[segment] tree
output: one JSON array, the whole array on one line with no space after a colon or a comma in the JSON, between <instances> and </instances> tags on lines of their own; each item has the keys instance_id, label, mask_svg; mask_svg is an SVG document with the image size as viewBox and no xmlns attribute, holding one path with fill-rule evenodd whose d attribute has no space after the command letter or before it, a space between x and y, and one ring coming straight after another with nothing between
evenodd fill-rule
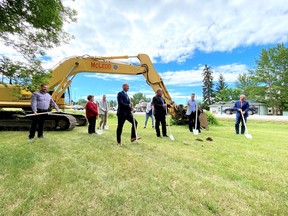
<instances>
[{"instance_id":1,"label":"tree","mask_svg":"<svg viewBox=\"0 0 288 216\"><path fill-rule=\"evenodd\" d=\"M83 98L81 98L75 103L78 105L85 105L87 101L87 100Z\"/></svg>"},{"instance_id":2,"label":"tree","mask_svg":"<svg viewBox=\"0 0 288 216\"><path fill-rule=\"evenodd\" d=\"M216 89L215 93L216 98L214 99L217 101L222 101L225 99L221 97L218 97L222 94L218 94L223 90L225 89L229 86L225 83L225 79L222 73L221 72L218 79L218 83L216 85ZM219 96L217 97L216 95L218 95Z\"/></svg>"},{"instance_id":3,"label":"tree","mask_svg":"<svg viewBox=\"0 0 288 216\"><path fill-rule=\"evenodd\" d=\"M211 105L214 101L214 94L213 85L214 87L213 80L213 75L212 77L213 72L212 72L211 68L206 65L205 66L203 70L202 77L203 75L203 85L202 89L203 95L203 108L204 108L208 109L210 104Z\"/></svg>"},{"instance_id":4,"label":"tree","mask_svg":"<svg viewBox=\"0 0 288 216\"><path fill-rule=\"evenodd\" d=\"M0 73L2 77L1 83L5 85L7 83L11 84L15 84L19 86L26 86L26 89L32 91L39 89L39 83L46 83L49 77L51 72L43 69L41 66L39 61L33 63L33 64L29 65L29 64L18 61L13 62L12 60L4 56L0 58ZM33 79L30 78L33 77Z\"/></svg>"},{"instance_id":5,"label":"tree","mask_svg":"<svg viewBox=\"0 0 288 216\"><path fill-rule=\"evenodd\" d=\"M19 0L15 1L7 0L2 0L0 3L0 39L4 44L4 45L12 47L23 56L26 62L14 62L11 60L8 65L12 67L19 66L16 71L15 68L7 69L7 65L2 60L0 65L2 76L5 76L5 72L3 68L5 68L6 72L12 72L7 79L14 79L16 76L19 82L24 76L26 81L21 83L30 86L30 90L33 86L33 80L45 75L46 72L42 67L38 57L45 55L45 50L58 46L69 41L70 35L63 30L63 26L65 22L72 22L76 21L76 11L64 6L61 0ZM34 73L29 74L31 71Z\"/></svg>"},{"instance_id":6,"label":"tree","mask_svg":"<svg viewBox=\"0 0 288 216\"><path fill-rule=\"evenodd\" d=\"M228 86L225 81L225 79L222 73L221 72L218 79L218 83L216 85L216 93L218 93L222 90L227 88Z\"/></svg>"},{"instance_id":7,"label":"tree","mask_svg":"<svg viewBox=\"0 0 288 216\"><path fill-rule=\"evenodd\" d=\"M226 89L222 89L220 92L216 93L215 97L219 100L217 101L231 101L238 100L240 95L242 92L242 90L237 88L233 89L234 88L224 88Z\"/></svg>"},{"instance_id":8,"label":"tree","mask_svg":"<svg viewBox=\"0 0 288 216\"><path fill-rule=\"evenodd\" d=\"M244 72L244 73L238 75L237 79L235 83L237 88L241 90L241 94L245 94L247 98L251 99L255 99L259 101L261 101L261 99L256 97L258 96L255 93L255 88L257 88L257 83L253 80L252 76L247 73Z\"/></svg>"},{"instance_id":9,"label":"tree","mask_svg":"<svg viewBox=\"0 0 288 216\"><path fill-rule=\"evenodd\" d=\"M271 106L275 115L278 112L282 113L283 110L288 108L286 106L288 103L288 94L287 90L288 82L288 48L285 47L284 44L278 44L277 46L267 49L263 49L260 54L259 58L256 62L257 65L255 70L251 70L251 74L253 81L257 83L257 88L254 89L254 93L262 98L270 108Z\"/></svg>"},{"instance_id":10,"label":"tree","mask_svg":"<svg viewBox=\"0 0 288 216\"><path fill-rule=\"evenodd\" d=\"M117 101L115 100L110 100L109 102L109 106L110 108L118 106L117 105Z\"/></svg>"},{"instance_id":11,"label":"tree","mask_svg":"<svg viewBox=\"0 0 288 216\"><path fill-rule=\"evenodd\" d=\"M140 102L140 100L144 100L144 101L148 102L151 100L147 98L146 97L143 93L137 93L133 95L130 99L130 100L133 104L134 106Z\"/></svg>"},{"instance_id":12,"label":"tree","mask_svg":"<svg viewBox=\"0 0 288 216\"><path fill-rule=\"evenodd\" d=\"M0 38L4 40L4 45L11 46L14 48L27 58L35 59L38 54L42 54L45 50L59 45L63 42L67 42L71 36L63 30L63 24L66 22L76 21L76 11L64 6L61 0L19 0L17 1L5 0L0 1Z\"/></svg>"}]
</instances>

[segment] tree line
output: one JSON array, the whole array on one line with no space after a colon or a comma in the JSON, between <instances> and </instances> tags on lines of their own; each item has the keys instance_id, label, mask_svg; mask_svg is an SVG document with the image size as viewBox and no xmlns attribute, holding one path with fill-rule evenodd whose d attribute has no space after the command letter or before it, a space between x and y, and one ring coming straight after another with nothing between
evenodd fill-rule
<instances>
[{"instance_id":1,"label":"tree line","mask_svg":"<svg viewBox=\"0 0 288 216\"><path fill-rule=\"evenodd\" d=\"M256 61L256 65L255 69L250 69L238 75L235 84L236 88L229 88L222 73L219 76L218 81L214 85L213 78L213 71L209 66L205 65L202 75L203 75L203 85L202 89L203 95L203 108L209 108L210 105L216 102L225 101L231 101L239 99L239 94L245 94L249 100L253 100L264 103L268 106L272 108L273 114L279 113L282 114L284 110L288 110L288 93L287 89L288 83L288 48L282 43L267 49L262 49L258 59Z\"/></svg>"},{"instance_id":2,"label":"tree line","mask_svg":"<svg viewBox=\"0 0 288 216\"><path fill-rule=\"evenodd\" d=\"M135 105L139 104L140 101L150 102L151 100L151 98L147 98L143 93L135 93L130 99L131 103L135 106ZM117 104L117 100L110 100L108 101L110 108L115 107L116 107L118 103ZM87 101L88 100L82 98L80 99L76 102L74 103L77 104L82 105L86 103Z\"/></svg>"}]
</instances>

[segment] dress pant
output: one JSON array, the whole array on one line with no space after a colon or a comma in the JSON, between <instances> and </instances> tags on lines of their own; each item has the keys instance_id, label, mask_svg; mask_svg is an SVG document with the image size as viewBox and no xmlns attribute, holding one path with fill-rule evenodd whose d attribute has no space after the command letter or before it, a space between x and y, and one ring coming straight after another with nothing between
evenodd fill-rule
<instances>
[{"instance_id":1,"label":"dress pant","mask_svg":"<svg viewBox=\"0 0 288 216\"><path fill-rule=\"evenodd\" d=\"M241 134L244 134L245 132L245 127L244 125L242 116L240 115L241 116L236 116L235 126L235 130L236 134L239 134L239 127L241 121ZM244 117L245 123L247 122L247 117Z\"/></svg>"},{"instance_id":2,"label":"dress pant","mask_svg":"<svg viewBox=\"0 0 288 216\"><path fill-rule=\"evenodd\" d=\"M157 137L160 137L160 124L161 122L162 130L162 134L163 136L167 136L166 125L166 120L165 115L157 116L155 114L155 121L156 121L155 125L156 133Z\"/></svg>"},{"instance_id":3,"label":"dress pant","mask_svg":"<svg viewBox=\"0 0 288 216\"><path fill-rule=\"evenodd\" d=\"M132 114L129 114L125 115L118 115L118 124L116 134L117 138L117 142L120 143L121 143L121 136L123 128L123 126L126 120L130 122L132 126L131 127L131 139L134 138L136 138L136 133L134 127L133 117ZM138 123L136 119L134 119L135 121L135 128L137 128Z\"/></svg>"},{"instance_id":4,"label":"dress pant","mask_svg":"<svg viewBox=\"0 0 288 216\"><path fill-rule=\"evenodd\" d=\"M43 137L44 124L45 120L45 114L43 115L38 115L32 116L32 121L29 134L29 139L33 139L35 137L36 129L38 133L38 137ZM37 114L38 113L48 112L48 110L37 110Z\"/></svg>"},{"instance_id":5,"label":"dress pant","mask_svg":"<svg viewBox=\"0 0 288 216\"><path fill-rule=\"evenodd\" d=\"M100 123L99 127L101 130L103 124L103 128L105 125L106 127L108 114L106 111L104 114L101 114L99 115L100 119L101 119L99 125Z\"/></svg>"},{"instance_id":6,"label":"dress pant","mask_svg":"<svg viewBox=\"0 0 288 216\"><path fill-rule=\"evenodd\" d=\"M188 116L189 118L189 129L192 133L193 129L195 129L196 117L196 112L190 112L192 113ZM199 132L200 130L200 125L199 114L197 117L197 128L196 128Z\"/></svg>"},{"instance_id":7,"label":"dress pant","mask_svg":"<svg viewBox=\"0 0 288 216\"><path fill-rule=\"evenodd\" d=\"M96 121L96 116L92 117L89 117L88 120L89 123L88 128L88 133L91 134L95 133Z\"/></svg>"}]
</instances>

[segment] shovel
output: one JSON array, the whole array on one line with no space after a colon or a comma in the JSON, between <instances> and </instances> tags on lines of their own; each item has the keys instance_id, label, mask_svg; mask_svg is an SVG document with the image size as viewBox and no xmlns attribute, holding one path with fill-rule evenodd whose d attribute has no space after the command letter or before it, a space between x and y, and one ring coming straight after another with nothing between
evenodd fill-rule
<instances>
[{"instance_id":1,"label":"shovel","mask_svg":"<svg viewBox=\"0 0 288 216\"><path fill-rule=\"evenodd\" d=\"M45 114L49 115L53 113L51 112L41 112L43 113L39 113L33 114L35 113L31 114L27 114L26 117L31 117L41 115L45 115Z\"/></svg>"},{"instance_id":2,"label":"shovel","mask_svg":"<svg viewBox=\"0 0 288 216\"><path fill-rule=\"evenodd\" d=\"M105 113L106 117L106 123L104 127L104 130L109 130L108 121L108 113L107 112Z\"/></svg>"},{"instance_id":3,"label":"shovel","mask_svg":"<svg viewBox=\"0 0 288 216\"><path fill-rule=\"evenodd\" d=\"M193 133L194 135L198 135L199 133L199 132L197 128L198 111L198 103L196 103L196 110L195 123L195 128L193 129Z\"/></svg>"},{"instance_id":4,"label":"shovel","mask_svg":"<svg viewBox=\"0 0 288 216\"><path fill-rule=\"evenodd\" d=\"M170 140L175 140L174 137L171 132L171 128L170 123L167 117L168 117L168 109L166 106L166 121L168 124L169 133L168 138L169 136Z\"/></svg>"},{"instance_id":5,"label":"shovel","mask_svg":"<svg viewBox=\"0 0 288 216\"><path fill-rule=\"evenodd\" d=\"M98 129L96 131L97 134L100 135L103 133L103 132L100 126L100 119L99 114L97 119L98 125ZM98 107L98 114L99 112L99 105Z\"/></svg>"},{"instance_id":6,"label":"shovel","mask_svg":"<svg viewBox=\"0 0 288 216\"><path fill-rule=\"evenodd\" d=\"M246 138L251 139L252 139L252 135L248 133L248 129L246 125L246 123L242 112L241 110L241 114L242 118L246 133L245 134Z\"/></svg>"},{"instance_id":7,"label":"shovel","mask_svg":"<svg viewBox=\"0 0 288 216\"><path fill-rule=\"evenodd\" d=\"M133 120L133 124L136 137L136 140L134 140L138 143L139 138L137 134L137 130L135 122L135 117L134 119L133 111L131 111L132 116Z\"/></svg>"}]
</instances>

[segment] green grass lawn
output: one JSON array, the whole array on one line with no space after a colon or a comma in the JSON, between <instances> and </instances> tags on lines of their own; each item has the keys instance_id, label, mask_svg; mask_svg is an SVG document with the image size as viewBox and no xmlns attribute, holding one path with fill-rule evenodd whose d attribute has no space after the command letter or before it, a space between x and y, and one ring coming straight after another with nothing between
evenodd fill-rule
<instances>
[{"instance_id":1,"label":"green grass lawn","mask_svg":"<svg viewBox=\"0 0 288 216\"><path fill-rule=\"evenodd\" d=\"M0 215L288 215L288 143L287 139L288 131L288 123L274 122L248 122L249 132L253 135L253 139L248 139L241 135L234 135L233 120L220 120L221 126L210 126L210 129L196 136L189 132L186 126L172 126L172 131L175 141L165 138L157 138L154 131L150 126L143 129L144 117L136 116L139 123L139 128L138 132L141 139L139 143L130 143L130 124L126 122L122 136L124 147L118 147L115 140L116 118L109 118L110 131L106 131L101 135L87 135L87 127L78 127L71 131L65 132L45 132L46 139L36 139L32 142L28 142L28 132L0 132ZM213 142L206 141L206 137L213 137ZM194 140L200 137L204 142Z\"/></svg>"}]
</instances>

